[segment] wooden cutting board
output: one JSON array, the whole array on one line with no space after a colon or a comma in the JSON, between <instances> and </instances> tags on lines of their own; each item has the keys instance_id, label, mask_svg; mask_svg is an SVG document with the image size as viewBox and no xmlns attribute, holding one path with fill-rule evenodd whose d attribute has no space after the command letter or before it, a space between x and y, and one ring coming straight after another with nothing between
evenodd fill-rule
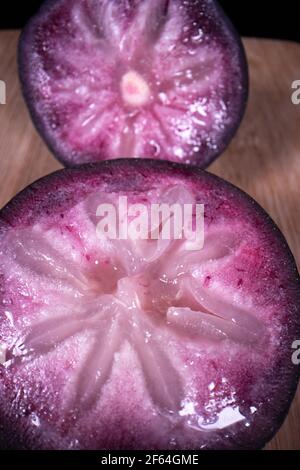
<instances>
[{"instance_id":1,"label":"wooden cutting board","mask_svg":"<svg viewBox=\"0 0 300 470\"><path fill-rule=\"evenodd\" d=\"M284 233L300 267L300 106L293 105L291 99L292 90L291 85L294 80L300 80L300 44L267 40L245 39L245 44L250 66L250 79L251 87L249 104L245 119L237 135L227 151L208 169L246 191L262 205L272 217ZM7 83L7 105L0 105L0 203L1 207L20 190L35 180L61 167L52 156L34 129L21 96L17 73L16 50L19 33L14 31L0 33L0 79ZM300 387L287 418L276 437L267 445L267 449L300 449Z\"/></svg>"}]
</instances>

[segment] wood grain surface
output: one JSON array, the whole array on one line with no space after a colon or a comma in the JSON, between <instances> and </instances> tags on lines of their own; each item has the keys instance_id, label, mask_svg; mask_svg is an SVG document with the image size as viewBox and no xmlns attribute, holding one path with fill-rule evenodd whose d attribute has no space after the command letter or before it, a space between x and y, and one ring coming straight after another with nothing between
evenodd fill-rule
<instances>
[{"instance_id":1,"label":"wood grain surface","mask_svg":"<svg viewBox=\"0 0 300 470\"><path fill-rule=\"evenodd\" d=\"M237 135L226 152L211 166L208 170L228 180L247 192L263 206L279 226L286 237L300 268L300 106L293 105L291 99L292 90L291 85L294 80L300 80L300 44L266 40L244 39L250 66L250 100L245 118ZM1 207L20 190L35 180L61 167L48 150L34 129L21 96L17 73L16 52L19 33L16 31L0 32L0 80L5 81L7 88L7 101L5 105L0 105L0 203ZM284 425L272 441L267 445L266 449L300 449L300 387Z\"/></svg>"}]
</instances>

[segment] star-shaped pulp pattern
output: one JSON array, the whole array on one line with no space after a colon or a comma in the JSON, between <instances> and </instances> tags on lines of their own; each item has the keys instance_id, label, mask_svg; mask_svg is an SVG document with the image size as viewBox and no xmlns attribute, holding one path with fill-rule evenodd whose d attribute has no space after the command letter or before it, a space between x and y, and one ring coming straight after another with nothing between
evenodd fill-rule
<instances>
[{"instance_id":1,"label":"star-shaped pulp pattern","mask_svg":"<svg viewBox=\"0 0 300 470\"><path fill-rule=\"evenodd\" d=\"M9 357L13 360L28 361L49 353L55 348L82 332L89 331L92 336L90 350L83 364L78 363L75 380L75 394L73 408L88 410L100 399L103 387L110 378L116 353L120 350L125 341L129 343L137 355L146 386L154 406L159 412L171 415L180 411L185 398L184 382L179 366L167 345L162 342L159 332L164 330L173 341L185 339L192 342L229 340L246 345L256 345L263 334L263 326L252 314L221 298L216 298L204 285L198 270L216 262L224 263L230 257L234 256L235 241L231 234L217 236L213 234L206 238L204 249L196 252L185 250L185 240L110 241L114 252L121 255L117 258L106 259L104 264L99 263L95 270L88 272L75 263L68 262L62 253L39 235L27 231L19 233L14 243L14 260L21 270L30 269L33 274L49 281L49 289L53 281L57 291L57 305L48 306L50 312L32 325L12 346ZM53 317L53 310L61 312Z\"/></svg>"}]
</instances>

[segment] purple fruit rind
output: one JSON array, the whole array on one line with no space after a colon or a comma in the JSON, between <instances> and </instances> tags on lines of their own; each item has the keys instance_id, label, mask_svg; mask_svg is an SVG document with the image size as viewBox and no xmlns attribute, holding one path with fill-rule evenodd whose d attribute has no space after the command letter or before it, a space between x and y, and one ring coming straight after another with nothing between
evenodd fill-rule
<instances>
[{"instance_id":1,"label":"purple fruit rind","mask_svg":"<svg viewBox=\"0 0 300 470\"><path fill-rule=\"evenodd\" d=\"M43 110L39 111L35 105L35 100L30 67L30 58L32 53L31 46L34 42L35 31L42 19L47 18L48 13L53 9L56 4L63 3L62 0L46 0L37 13L28 23L21 33L19 44L18 53L19 74L23 95L33 122L37 130L49 149L54 155L64 166L75 167L84 162L74 163L70 157L70 153L65 147L63 142L55 134L47 121L43 119ZM233 117L231 125L223 132L222 138L218 142L217 149L210 149L206 155L199 154L195 163L202 168L206 168L208 166L224 152L237 132L246 110L249 90L249 81L248 66L244 47L240 37L232 23L225 13L220 5L215 0L206 7L211 9L214 18L218 18L220 25L220 30L224 40L231 46L232 55L236 56L237 67L240 76L241 90L237 90L234 98L231 104L233 108L230 112ZM163 158L167 160L172 160L173 155L164 154ZM128 158L130 155L118 155L117 158ZM142 157L148 157L148 154ZM104 154L101 158L105 158Z\"/></svg>"},{"instance_id":2,"label":"purple fruit rind","mask_svg":"<svg viewBox=\"0 0 300 470\"><path fill-rule=\"evenodd\" d=\"M244 192L218 177L194 167L153 160L122 159L113 161L84 165L79 168L60 170L34 183L21 192L0 211L0 236L12 228L28 227L38 221L53 220L54 213L59 217L60 211L66 211L83 199L96 188L103 186L108 193L115 191L141 191L150 187L152 182L159 181L169 177L182 179L189 184L227 201L234 216L235 210L242 210L244 218L251 217L259 232L268 239L273 251L277 269L282 266L286 281L285 294L292 304L287 315L286 327L280 349L272 367L268 372L268 385L272 393L266 397L265 410L268 420L259 416L250 431L237 425L228 430L227 440L223 444L224 448L248 449L261 448L271 439L281 425L289 408L297 386L300 368L292 364L292 342L300 337L300 279L293 256L281 232L264 210ZM19 438L18 433L13 437L9 432L11 422L7 416L7 421L1 419L0 438L2 448L32 448L35 444ZM217 448L223 448L216 433L213 439Z\"/></svg>"}]
</instances>

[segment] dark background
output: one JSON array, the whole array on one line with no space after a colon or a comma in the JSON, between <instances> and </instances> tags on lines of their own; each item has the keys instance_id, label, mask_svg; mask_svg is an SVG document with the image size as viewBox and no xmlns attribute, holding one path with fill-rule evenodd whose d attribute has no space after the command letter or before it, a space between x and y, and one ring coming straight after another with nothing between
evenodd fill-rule
<instances>
[{"instance_id":1,"label":"dark background","mask_svg":"<svg viewBox=\"0 0 300 470\"><path fill-rule=\"evenodd\" d=\"M287 0L279 2L271 0L219 0L222 6L237 28L241 35L273 38L295 40L300 42L300 4L299 0ZM32 14L37 10L43 0L27 0L23 1L8 0L1 2L0 19L0 28L21 28Z\"/></svg>"}]
</instances>

